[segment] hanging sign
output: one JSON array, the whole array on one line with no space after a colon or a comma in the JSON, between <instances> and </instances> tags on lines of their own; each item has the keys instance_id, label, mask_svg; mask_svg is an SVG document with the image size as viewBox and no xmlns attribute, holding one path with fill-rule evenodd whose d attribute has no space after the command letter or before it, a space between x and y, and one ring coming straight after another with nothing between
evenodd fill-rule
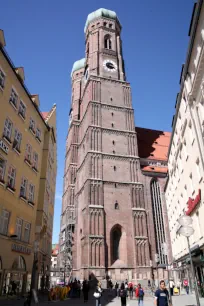
<instances>
[{"instance_id":1,"label":"hanging sign","mask_svg":"<svg viewBox=\"0 0 204 306\"><path fill-rule=\"evenodd\" d=\"M197 196L196 195L195 199L189 198L188 203L188 210L186 211L186 215L190 215L199 203L200 203L201 199L201 190L199 189Z\"/></svg>"}]
</instances>

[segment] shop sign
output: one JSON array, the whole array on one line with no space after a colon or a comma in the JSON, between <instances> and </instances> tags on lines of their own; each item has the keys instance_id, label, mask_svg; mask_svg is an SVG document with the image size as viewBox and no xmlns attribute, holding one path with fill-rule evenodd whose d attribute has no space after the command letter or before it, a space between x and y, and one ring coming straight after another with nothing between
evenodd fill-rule
<instances>
[{"instance_id":1,"label":"shop sign","mask_svg":"<svg viewBox=\"0 0 204 306\"><path fill-rule=\"evenodd\" d=\"M11 247L11 250L15 252L26 254L30 255L31 253L31 249L26 247L25 246L13 243Z\"/></svg>"},{"instance_id":2,"label":"shop sign","mask_svg":"<svg viewBox=\"0 0 204 306\"><path fill-rule=\"evenodd\" d=\"M197 196L196 195L195 199L189 198L188 203L188 210L186 211L186 215L190 215L198 204L200 203L201 199L201 190L199 189Z\"/></svg>"}]
</instances>

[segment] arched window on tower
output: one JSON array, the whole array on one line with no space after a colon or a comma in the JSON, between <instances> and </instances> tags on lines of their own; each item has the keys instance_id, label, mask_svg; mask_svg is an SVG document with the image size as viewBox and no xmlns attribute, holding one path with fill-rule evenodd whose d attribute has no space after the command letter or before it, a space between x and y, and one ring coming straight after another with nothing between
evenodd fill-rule
<instances>
[{"instance_id":1,"label":"arched window on tower","mask_svg":"<svg viewBox=\"0 0 204 306\"><path fill-rule=\"evenodd\" d=\"M153 179L150 186L151 192L152 203L153 213L154 224L156 239L156 246L159 259L159 264L166 264L167 262L167 256L163 254L163 245L166 241L165 237L164 224L163 214L162 203L161 192L159 183L157 180Z\"/></svg>"},{"instance_id":2,"label":"arched window on tower","mask_svg":"<svg viewBox=\"0 0 204 306\"><path fill-rule=\"evenodd\" d=\"M111 50L112 49L112 45L111 36L110 35L106 35L104 38L104 45L105 49L110 49Z\"/></svg>"},{"instance_id":3,"label":"arched window on tower","mask_svg":"<svg viewBox=\"0 0 204 306\"><path fill-rule=\"evenodd\" d=\"M87 43L86 51L87 55L88 58L89 55L89 43Z\"/></svg>"}]
</instances>

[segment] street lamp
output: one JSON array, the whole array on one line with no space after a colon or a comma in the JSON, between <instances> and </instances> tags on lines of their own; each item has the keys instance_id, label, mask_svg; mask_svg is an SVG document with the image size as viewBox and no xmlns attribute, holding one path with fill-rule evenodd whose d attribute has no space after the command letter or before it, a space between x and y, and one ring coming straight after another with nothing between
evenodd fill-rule
<instances>
[{"instance_id":1,"label":"street lamp","mask_svg":"<svg viewBox=\"0 0 204 306\"><path fill-rule=\"evenodd\" d=\"M197 285L197 281L196 281L194 268L192 258L190 246L189 237L194 234L194 230L192 226L190 226L192 223L193 222L191 217L186 215L185 215L181 217L180 217L178 221L178 222L180 225L181 226L178 232L178 233L187 238L188 248L190 260L191 268L192 275L195 286L195 291L197 306L200 306L199 294Z\"/></svg>"}]
</instances>

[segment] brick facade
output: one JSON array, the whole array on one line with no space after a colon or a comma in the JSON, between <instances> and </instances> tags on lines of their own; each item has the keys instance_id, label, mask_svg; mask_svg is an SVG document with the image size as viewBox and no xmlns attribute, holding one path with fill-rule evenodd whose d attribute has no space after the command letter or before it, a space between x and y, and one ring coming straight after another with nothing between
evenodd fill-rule
<instances>
[{"instance_id":1,"label":"brick facade","mask_svg":"<svg viewBox=\"0 0 204 306\"><path fill-rule=\"evenodd\" d=\"M67 217L74 222L74 242L72 248L72 263L73 275L81 279L88 277L92 273L102 279L108 273L112 279L152 279L152 266L156 267L154 257L156 250L154 224L150 189L151 173L147 175L142 171L138 154L137 136L134 121L134 111L132 107L130 84L126 82L120 35L121 27L118 20L106 18L102 16L90 22L86 30L86 53L85 66L72 72L72 103L70 125L67 139L62 217L61 228L61 233L67 228ZM107 34L111 41L111 49L105 49L104 44ZM61 242L61 252L65 250L66 237ZM106 69L106 64L111 62L115 68ZM165 178L161 177L161 187L165 183ZM84 79L87 73L89 78Z\"/></svg>"}]
</instances>

